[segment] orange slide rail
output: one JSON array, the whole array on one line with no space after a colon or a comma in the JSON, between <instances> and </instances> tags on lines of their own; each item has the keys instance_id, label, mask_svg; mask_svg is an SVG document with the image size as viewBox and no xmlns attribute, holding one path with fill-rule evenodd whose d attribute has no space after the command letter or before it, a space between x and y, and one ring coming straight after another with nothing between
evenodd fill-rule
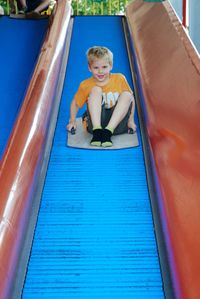
<instances>
[{"instance_id":1,"label":"orange slide rail","mask_svg":"<svg viewBox=\"0 0 200 299\"><path fill-rule=\"evenodd\" d=\"M33 199L34 192L37 184L37 178L41 170L42 161L44 157L44 150L54 102L59 79L65 45L65 40L71 14L71 7L69 2L62 0L58 1L55 13L51 20L41 52L32 78L20 112L10 138L0 166L0 265L0 299L9 299L14 281L16 270L20 256L21 245L25 236L26 228L29 217Z\"/></svg>"},{"instance_id":2,"label":"orange slide rail","mask_svg":"<svg viewBox=\"0 0 200 299\"><path fill-rule=\"evenodd\" d=\"M135 49L138 67L144 98L147 132L152 159L154 164L160 197L160 210L165 228L165 235L170 264L171 273L175 291L176 299L200 299L200 293L200 165L200 59L169 3L165 1L161 3L145 2L141 0L134 0L127 8L126 13L131 34Z\"/></svg>"}]
</instances>

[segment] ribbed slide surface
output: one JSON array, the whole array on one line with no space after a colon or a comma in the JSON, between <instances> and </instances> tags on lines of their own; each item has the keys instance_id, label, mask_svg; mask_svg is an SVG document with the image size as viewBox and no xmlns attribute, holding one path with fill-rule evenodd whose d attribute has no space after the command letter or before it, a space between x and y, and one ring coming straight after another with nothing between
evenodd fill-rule
<instances>
[{"instance_id":1,"label":"ribbed slide surface","mask_svg":"<svg viewBox=\"0 0 200 299\"><path fill-rule=\"evenodd\" d=\"M132 86L129 66L124 37L121 17L100 17L76 17L75 19L66 77L56 131L48 170L46 178L30 260L22 298L27 299L47 298L92 299L107 299L116 298L121 299L164 298L158 257L146 178L141 139L139 147L122 150L81 150L66 147L66 137L65 126L69 117L69 106L73 96L81 80L89 76L85 55L87 48L93 45L106 45L114 52L114 65L113 72L123 72ZM139 127L138 134L140 139Z\"/></svg>"}]
</instances>

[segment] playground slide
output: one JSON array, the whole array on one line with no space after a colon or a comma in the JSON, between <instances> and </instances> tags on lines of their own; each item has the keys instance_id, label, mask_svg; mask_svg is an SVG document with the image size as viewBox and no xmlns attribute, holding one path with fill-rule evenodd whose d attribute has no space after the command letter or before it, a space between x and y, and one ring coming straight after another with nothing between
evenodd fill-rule
<instances>
[{"instance_id":1,"label":"playground slide","mask_svg":"<svg viewBox=\"0 0 200 299\"><path fill-rule=\"evenodd\" d=\"M60 298L99 298L106 297L131 298L136 295L145 298L164 298L156 243L155 238L144 164L141 140L139 147L125 150L109 151L78 150L66 147L66 134L65 127L69 114L69 105L74 92L82 78L89 75L85 58L85 53L88 47L97 44L107 45L114 53L115 58L114 71L124 73L133 88L121 17L81 17L75 19L67 73L49 165L46 177L34 240L23 293L23 298L49 298L53 297ZM35 202L29 198L22 212L22 218L28 216ZM38 146L37 141L30 149L34 166L38 163L34 161L39 153L39 160L43 160L38 148L35 158L32 149ZM31 178L35 176L31 170L29 185L25 188L26 196L34 192L34 185L28 193L26 189L34 184ZM36 94L30 90L37 80L31 82L26 96ZM5 287L1 289L4 297L10 296L10 289L4 291ZM40 65L35 68L43 71L42 57L38 57ZM13 259L12 265L14 276L16 265L22 265ZM34 115L30 123L31 128L26 131L33 131ZM87 28L92 28L90 35L84 36ZM22 242L23 229L20 236L19 247ZM17 291L11 294L16 299ZM28 107L23 104L22 111ZM138 135L140 139L140 132L138 123ZM47 49L43 45L42 52ZM3 158L9 155L9 150ZM29 220L24 220L23 226ZM21 143L28 143L22 139ZM77 159L81 161L77 166ZM29 110L34 109L34 104Z\"/></svg>"},{"instance_id":2,"label":"playground slide","mask_svg":"<svg viewBox=\"0 0 200 299\"><path fill-rule=\"evenodd\" d=\"M121 18L106 17L99 22L98 17L84 18L75 19L70 56L57 125L34 239L26 281L23 291L23 298L49 298L53 296L59 298L102 298L102 294L108 298L116 297L123 298L164 298L161 278L144 166L144 161L139 124L138 131L140 146L136 148L122 151L84 151L66 148L64 127L68 116L69 103L76 88L70 78L78 71L76 84L85 77L87 71L83 69L85 58L81 50L94 44L94 38L99 43L106 43L116 54L115 70L124 72L131 82L124 37L120 28ZM136 73L137 98L140 98L145 125L148 144L162 222L175 294L175 298L191 299L199 297L198 271L198 241L192 236L198 232L198 218L192 207L198 207L198 168L194 167L193 158L198 156L198 136L197 108L199 89L199 65L196 54L172 11L166 3L144 3L140 0L136 0L128 7L127 14L132 51L130 54ZM45 152L45 144L48 128L51 122L51 111L61 69L65 36L69 22L70 8L65 2L59 1L55 18L50 26L40 59L35 71L24 102L2 161L0 186L1 190L0 212L1 216L1 298L9 298L19 260L19 254L35 193L37 182ZM93 44L83 35L89 26ZM83 28L83 32L77 43L76 28ZM185 105L181 105L181 112L175 105L182 100ZM196 144L195 151L191 149L191 138ZM184 182L191 186L188 190L184 189ZM184 62L184 73L181 67L178 61ZM190 84L178 85L186 79ZM57 37L61 28L65 34ZM174 109L166 110L166 104L170 105ZM166 90L166 82L173 88ZM185 124L184 119L188 125L186 130L182 130ZM190 225L185 225L186 215ZM185 268L190 275L184 276ZM99 25L93 28L93 21ZM47 40L53 36L54 42ZM170 174L166 178L166 169ZM183 117L178 117L178 110ZM190 95L189 103L186 95ZM179 86L175 89L174 82ZM164 46L165 51L159 51ZM79 67L77 56L81 63ZM187 192L181 193L182 188ZM77 68L74 72L74 63ZM37 87L37 92L32 91Z\"/></svg>"},{"instance_id":3,"label":"playground slide","mask_svg":"<svg viewBox=\"0 0 200 299\"><path fill-rule=\"evenodd\" d=\"M113 72L121 72L125 74L131 86L133 86L132 82L121 17L84 16L74 18L74 22L65 82L49 164L42 196L41 204L22 298L92 298L164 298L163 289L149 199L141 140L139 147L123 150L83 150L66 147L66 135L65 126L69 118L69 108L73 95L82 79L90 76L86 60L86 50L93 45L103 45L108 47L114 52L114 65ZM136 114L139 137L140 132ZM83 114L84 108L79 115Z\"/></svg>"}]
</instances>

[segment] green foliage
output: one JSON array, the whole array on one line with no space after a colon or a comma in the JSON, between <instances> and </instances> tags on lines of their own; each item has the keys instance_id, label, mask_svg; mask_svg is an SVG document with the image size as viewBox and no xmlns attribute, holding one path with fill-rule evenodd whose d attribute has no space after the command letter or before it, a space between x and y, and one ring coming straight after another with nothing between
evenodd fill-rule
<instances>
[{"instance_id":1,"label":"green foliage","mask_svg":"<svg viewBox=\"0 0 200 299\"><path fill-rule=\"evenodd\" d=\"M112 15L123 14L124 12L125 6L132 0L72 0L72 8L73 6L74 15ZM4 14L9 14L10 10L9 4L9 0L0 0L0 4L4 10ZM149 1L153 1L151 0L146 0ZM163 1L161 0L156 0L159 1Z\"/></svg>"},{"instance_id":2,"label":"green foliage","mask_svg":"<svg viewBox=\"0 0 200 299\"><path fill-rule=\"evenodd\" d=\"M9 2L5 0L0 0L0 6L3 8L4 12L5 15L9 14Z\"/></svg>"},{"instance_id":3,"label":"green foliage","mask_svg":"<svg viewBox=\"0 0 200 299\"><path fill-rule=\"evenodd\" d=\"M164 0L144 0L144 2L162 2L166 0Z\"/></svg>"},{"instance_id":4,"label":"green foliage","mask_svg":"<svg viewBox=\"0 0 200 299\"><path fill-rule=\"evenodd\" d=\"M106 2L106 0L95 0L95 2L99 3L104 2Z\"/></svg>"},{"instance_id":5,"label":"green foliage","mask_svg":"<svg viewBox=\"0 0 200 299\"><path fill-rule=\"evenodd\" d=\"M72 2L73 12L74 10L74 15L112 15L123 14L124 12L125 6L131 1L129 0L73 0Z\"/></svg>"}]
</instances>

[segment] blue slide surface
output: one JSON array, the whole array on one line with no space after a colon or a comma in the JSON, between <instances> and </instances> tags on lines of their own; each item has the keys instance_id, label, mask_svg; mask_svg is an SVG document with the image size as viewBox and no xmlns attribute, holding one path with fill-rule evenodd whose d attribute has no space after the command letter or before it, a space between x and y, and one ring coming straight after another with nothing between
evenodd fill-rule
<instances>
[{"instance_id":1,"label":"blue slide surface","mask_svg":"<svg viewBox=\"0 0 200 299\"><path fill-rule=\"evenodd\" d=\"M124 74L133 88L121 17L94 16L84 17L75 17L65 81L54 139L39 212L27 274L22 297L23 299L36 298L103 299L117 298L122 299L149 299L164 298L163 288L151 210L139 126L136 114L136 120L138 127L139 146L131 149L115 150L84 150L66 147L66 134L65 127L69 118L69 109L71 101L80 81L90 76L87 65L85 52L90 47L96 45L103 45L109 47L114 54L114 65L113 72L120 72Z\"/></svg>"},{"instance_id":2,"label":"blue slide surface","mask_svg":"<svg viewBox=\"0 0 200 299\"><path fill-rule=\"evenodd\" d=\"M0 159L1 159L7 142L20 108L36 62L48 24L47 20L31 20L27 21L23 20L11 19L8 17L0 17L0 95L1 99L0 120Z\"/></svg>"}]
</instances>

